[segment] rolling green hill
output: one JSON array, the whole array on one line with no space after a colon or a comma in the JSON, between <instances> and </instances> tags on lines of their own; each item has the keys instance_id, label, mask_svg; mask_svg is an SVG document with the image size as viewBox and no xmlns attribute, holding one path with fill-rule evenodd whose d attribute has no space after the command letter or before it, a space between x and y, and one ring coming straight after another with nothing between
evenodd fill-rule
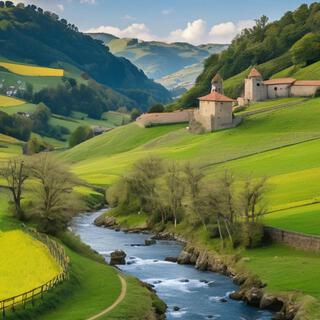
<instances>
[{"instance_id":1,"label":"rolling green hill","mask_svg":"<svg viewBox=\"0 0 320 320\"><path fill-rule=\"evenodd\" d=\"M264 16L259 19L253 28L244 30L240 36L236 37L228 48L219 55L214 54L207 59L202 74L198 77L195 85L190 91L186 92L172 108L190 107L195 104L198 97L207 93L210 89L210 82L213 75L219 72L225 80L225 93L235 99L243 93L244 78L248 75L250 67L256 66L262 74L265 79L272 77L292 76L301 79L319 79L319 73L316 72L317 68L317 63L320 59L320 52L318 48L320 41L319 33L320 27L319 19L320 7L320 3L316 2L310 5L302 5L294 11L285 13L282 18L271 23L268 22L268 18Z\"/></svg>"},{"instance_id":2,"label":"rolling green hill","mask_svg":"<svg viewBox=\"0 0 320 320\"><path fill-rule=\"evenodd\" d=\"M103 44L82 33L73 25L69 24L65 19L61 19L54 13L48 12L34 6L29 5L25 7L20 6L0 8L0 40L1 44L0 53L1 58L21 63L44 67L63 68L67 65L81 71L81 76L87 79L91 78L121 94L125 95L130 100L143 109L157 102L165 103L170 101L170 94L165 88L149 79L145 74L126 59L119 58L110 53ZM58 83L56 78L53 82Z\"/></svg>"},{"instance_id":3,"label":"rolling green hill","mask_svg":"<svg viewBox=\"0 0 320 320\"><path fill-rule=\"evenodd\" d=\"M73 162L73 169L75 173L89 182L102 185L110 185L136 161L150 155L157 155L169 159L181 161L193 161L199 164L204 169L207 179L211 179L226 169L230 169L241 179L249 175L256 177L269 176L268 208L269 212L304 206L308 210L310 204L319 201L319 182L320 166L318 161L320 146L320 129L318 120L320 116L320 99L305 100L297 98L295 106L262 113L246 118L243 124L233 129L200 135L195 135L188 132L184 125L162 126L143 129L134 123L126 126L120 127L110 132L81 144L71 150L64 153L63 157ZM287 227L297 231L312 230L313 219L305 219L305 224L287 224ZM286 221L286 214L283 213L277 221L279 223ZM270 214L270 222L275 221L277 213ZM279 99L278 104L282 104L288 100ZM312 217L312 213L306 216ZM269 221L268 215L265 221Z\"/></svg>"},{"instance_id":4,"label":"rolling green hill","mask_svg":"<svg viewBox=\"0 0 320 320\"><path fill-rule=\"evenodd\" d=\"M202 71L202 61L211 54L218 53L227 48L227 45L221 44L211 44L196 46L186 43L168 43L156 41L142 41L138 39L126 38L121 39L109 34L99 33L89 34L94 38L99 40L109 47L110 51L117 56L126 58L144 71L150 78L157 79L170 75L176 79L178 83L185 81L184 79L179 79L179 75L174 75L175 72L181 71L186 67L196 64L200 64L201 67L196 69L197 73L194 72L192 78L192 85L196 78ZM159 82L171 90L172 86L166 86L167 82L161 81Z\"/></svg>"}]
</instances>

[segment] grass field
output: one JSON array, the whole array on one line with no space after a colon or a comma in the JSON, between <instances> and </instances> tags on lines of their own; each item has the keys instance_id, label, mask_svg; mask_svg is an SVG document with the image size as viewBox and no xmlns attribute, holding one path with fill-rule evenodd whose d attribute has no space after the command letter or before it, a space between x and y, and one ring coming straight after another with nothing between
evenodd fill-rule
<instances>
[{"instance_id":1,"label":"grass field","mask_svg":"<svg viewBox=\"0 0 320 320\"><path fill-rule=\"evenodd\" d=\"M16 98L0 95L0 108L3 107L5 108L8 107L16 106L25 104L25 101Z\"/></svg>"},{"instance_id":2,"label":"grass field","mask_svg":"<svg viewBox=\"0 0 320 320\"><path fill-rule=\"evenodd\" d=\"M198 163L204 168L207 178L211 179L226 169L231 169L240 178L250 175L257 177L265 176L269 177L268 205L270 211L288 208L307 203L313 203L320 195L320 165L318 160L320 156L320 128L318 119L320 118L320 99L311 99L292 107L252 116L237 128L209 134L195 135L188 133L183 125L154 127L149 129L143 129L134 124L118 128L106 134L88 141L66 152L62 156L73 162L73 169L76 174L90 182L103 185L111 184L137 160L150 155L158 155L165 158L181 161L194 161ZM301 231L308 230L305 225L297 223L288 225L289 230Z\"/></svg>"},{"instance_id":3,"label":"grass field","mask_svg":"<svg viewBox=\"0 0 320 320\"><path fill-rule=\"evenodd\" d=\"M42 244L21 231L17 230L17 231L0 232L0 275L0 300L2 300L23 293L39 286L54 278L60 272L60 268L51 255L47 247Z\"/></svg>"},{"instance_id":4,"label":"grass field","mask_svg":"<svg viewBox=\"0 0 320 320\"><path fill-rule=\"evenodd\" d=\"M14 63L2 62L0 60L0 66L10 71L11 72L21 75L28 76L35 76L56 77L60 77L64 76L64 70L62 69L51 68L27 65Z\"/></svg>"},{"instance_id":5,"label":"grass field","mask_svg":"<svg viewBox=\"0 0 320 320\"><path fill-rule=\"evenodd\" d=\"M264 282L268 283L267 291L282 292L295 291L310 295L320 299L319 283L316 279L320 279L320 254L313 253L309 253L293 249L282 245L275 244L264 248L250 250L246 251L245 256L250 258L250 260L244 263L245 267L259 275L260 279Z\"/></svg>"}]
</instances>

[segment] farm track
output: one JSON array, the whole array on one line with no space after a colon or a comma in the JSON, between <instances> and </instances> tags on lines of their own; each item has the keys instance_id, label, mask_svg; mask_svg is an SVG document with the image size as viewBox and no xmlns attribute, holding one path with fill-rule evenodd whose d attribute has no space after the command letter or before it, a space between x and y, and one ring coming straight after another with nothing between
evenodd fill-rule
<instances>
[{"instance_id":1,"label":"farm track","mask_svg":"<svg viewBox=\"0 0 320 320\"><path fill-rule=\"evenodd\" d=\"M103 316L107 314L115 308L122 302L126 295L127 289L127 283L125 279L122 276L118 275L119 278L121 283L121 290L120 294L114 303L110 306L104 310L97 314L85 320L94 320L98 319Z\"/></svg>"}]
</instances>

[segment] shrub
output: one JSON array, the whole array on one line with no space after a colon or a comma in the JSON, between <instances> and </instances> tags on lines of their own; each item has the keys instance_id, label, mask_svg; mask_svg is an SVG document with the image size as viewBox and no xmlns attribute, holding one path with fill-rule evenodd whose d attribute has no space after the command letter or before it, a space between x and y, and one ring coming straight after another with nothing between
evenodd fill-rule
<instances>
[{"instance_id":1,"label":"shrub","mask_svg":"<svg viewBox=\"0 0 320 320\"><path fill-rule=\"evenodd\" d=\"M260 223L243 223L242 225L241 232L241 236L242 242L241 240L242 245L246 248L255 248L261 246L264 233L263 229L263 225Z\"/></svg>"},{"instance_id":2,"label":"shrub","mask_svg":"<svg viewBox=\"0 0 320 320\"><path fill-rule=\"evenodd\" d=\"M79 126L70 136L69 141L69 145L71 148L93 137L94 136L93 131L89 126Z\"/></svg>"}]
</instances>

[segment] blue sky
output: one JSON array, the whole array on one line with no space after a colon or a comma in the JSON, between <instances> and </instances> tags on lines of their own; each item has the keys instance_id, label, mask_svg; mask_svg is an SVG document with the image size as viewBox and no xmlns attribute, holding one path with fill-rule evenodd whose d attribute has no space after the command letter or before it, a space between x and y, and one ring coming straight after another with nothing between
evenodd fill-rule
<instances>
[{"instance_id":1,"label":"blue sky","mask_svg":"<svg viewBox=\"0 0 320 320\"><path fill-rule=\"evenodd\" d=\"M31 2L44 8L54 11L71 22L77 25L81 31L106 32L112 33L120 37L136 37L146 40L185 41L196 44L210 42L228 43L242 28L252 26L254 20L264 14L272 20L279 18L288 10L293 10L303 3L311 3L315 1L301 0L196 0L22 0L22 2L29 3Z\"/></svg>"}]
</instances>

